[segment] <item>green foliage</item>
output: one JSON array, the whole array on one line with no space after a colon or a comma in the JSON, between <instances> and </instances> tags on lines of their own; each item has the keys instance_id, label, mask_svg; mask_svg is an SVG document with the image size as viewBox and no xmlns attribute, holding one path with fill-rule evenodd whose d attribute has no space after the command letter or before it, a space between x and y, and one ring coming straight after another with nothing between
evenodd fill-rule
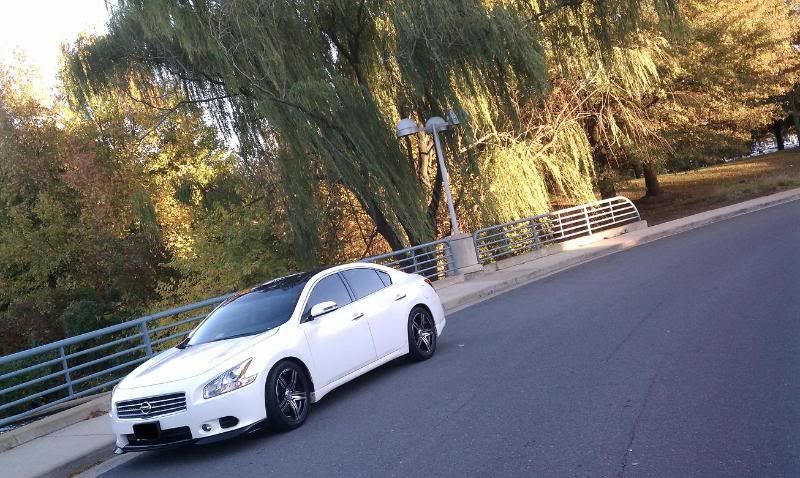
<instances>
[{"instance_id":1,"label":"green foliage","mask_svg":"<svg viewBox=\"0 0 800 478\"><path fill-rule=\"evenodd\" d=\"M669 157L672 168L679 170L712 163L722 158L738 156L749 152L752 132L765 126L784 115L780 99L797 83L800 57L793 46L794 37L798 31L797 14L785 0L767 0L758 2L683 0L679 4L686 19L685 35L669 44L666 55L659 62L663 83L650 109L660 134L670 146Z\"/></svg>"},{"instance_id":2,"label":"green foliage","mask_svg":"<svg viewBox=\"0 0 800 478\"><path fill-rule=\"evenodd\" d=\"M285 237L288 231L283 218L274 207L271 189L253 183L245 168L239 166L232 159L226 162L220 173L207 182L193 181L191 188L193 192L190 207L193 222L188 238L191 244L190 252L175 256L171 264L179 273L178 279L165 284L165 295L179 303L187 298L204 299L211 295L251 286L255 283L296 270L297 265L289 259L294 256Z\"/></svg>"},{"instance_id":3,"label":"green foliage","mask_svg":"<svg viewBox=\"0 0 800 478\"><path fill-rule=\"evenodd\" d=\"M216 131L207 124L201 109L188 107L178 115L161 115L151 109L157 104L166 110L174 97L168 88L153 98L130 97L118 90L98 94L78 112L57 101L53 107L44 106L20 78L23 73L2 67L0 71L0 206L0 353L4 354L136 317L167 299L165 284L195 281L205 267L214 270L215 246L226 247L237 260L224 275L209 274L203 298L216 290L238 287L271 277L283 262L273 257L274 245L265 239L270 233L271 222L252 232L256 220L220 220L219 208L230 208L224 213L243 219L250 195L260 193L253 183L230 185L241 180L241 171L220 146ZM234 251L237 240L249 244L250 255ZM226 239L214 244L213 233L224 232ZM189 269L184 265L193 258L197 261ZM237 267L246 274L234 276Z\"/></svg>"},{"instance_id":4,"label":"green foliage","mask_svg":"<svg viewBox=\"0 0 800 478\"><path fill-rule=\"evenodd\" d=\"M534 197L539 210L558 186L549 182L553 176L579 176L582 166L566 172L575 162L560 163L556 156L540 164L558 165L550 176L540 167L526 164L534 155L514 156L510 151L534 147L519 106L525 110L548 89L550 62L566 72L577 71L571 59L585 56L584 64L616 62L615 43L626 41L635 30L652 26L675 14L669 0L588 2L413 1L383 2L377 0L276 2L268 4L254 0L230 0L223 2L174 2L163 0L120 0L115 6L108 35L73 51L70 72L79 88L77 97L85 101L109 84L148 84L154 77L161 82L181 81L188 101L205 102L224 132L237 135L246 157L273 163L295 241L303 261L319 253L320 215L306 214L324 200L318 191L333 184L351 193L392 248L433 239L438 228L437 214L441 193L435 163L429 168L418 169L405 157L393 135L393 124L401 117L427 118L453 107L469 118L455 144L464 147L492 132L510 135L465 157L450 155L453 180L463 204L492 201L498 210L520 210L532 203L516 206L512 202L520 196ZM528 192L523 182L512 194L486 194L506 188L485 188L472 180L483 175L482 151L498 151L510 147L501 161L515 161L540 177ZM564 144L558 149L577 151L581 144ZM554 134L568 141L574 137Z\"/></svg>"},{"instance_id":5,"label":"green foliage","mask_svg":"<svg viewBox=\"0 0 800 478\"><path fill-rule=\"evenodd\" d=\"M79 38L65 50L62 95L52 107L44 105L26 81L25 69L0 68L0 325L0 351L7 352L127 319L140 313L247 286L294 269L344 261L437 238L449 233L440 173L430 138L423 134L397 141L393 126L402 116L422 120L454 108L464 124L442 135L458 219L465 230L544 212L554 203L580 203L612 190L626 168L688 168L744 151L752 131L783 115L784 96L797 82L798 56L791 46L797 19L783 0L756 2L689 0L467 0L462 2L351 0L268 2L253 0L196 1L122 0L110 2L111 20L107 36Z\"/></svg>"},{"instance_id":6,"label":"green foliage","mask_svg":"<svg viewBox=\"0 0 800 478\"><path fill-rule=\"evenodd\" d=\"M64 308L60 318L67 336L72 336L91 331L110 325L110 321L104 320L109 311L108 304L104 302L99 302L100 298L96 297L92 298L85 298L72 301Z\"/></svg>"}]
</instances>

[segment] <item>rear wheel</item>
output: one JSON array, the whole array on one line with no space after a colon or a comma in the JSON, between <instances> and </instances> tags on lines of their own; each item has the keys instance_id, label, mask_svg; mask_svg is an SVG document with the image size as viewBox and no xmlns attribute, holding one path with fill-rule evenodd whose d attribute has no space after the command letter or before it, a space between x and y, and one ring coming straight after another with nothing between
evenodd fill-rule
<instances>
[{"instance_id":1,"label":"rear wheel","mask_svg":"<svg viewBox=\"0 0 800 478\"><path fill-rule=\"evenodd\" d=\"M434 354L436 346L437 336L435 322L429 311L423 307L418 306L413 308L409 315L408 328L409 352L409 358L418 361L426 360Z\"/></svg>"},{"instance_id":2,"label":"rear wheel","mask_svg":"<svg viewBox=\"0 0 800 478\"><path fill-rule=\"evenodd\" d=\"M309 407L310 381L301 367L293 361L285 360L275 365L268 375L266 383L266 395L265 399L268 423L272 429L283 431L291 430L301 426L308 416Z\"/></svg>"}]
</instances>

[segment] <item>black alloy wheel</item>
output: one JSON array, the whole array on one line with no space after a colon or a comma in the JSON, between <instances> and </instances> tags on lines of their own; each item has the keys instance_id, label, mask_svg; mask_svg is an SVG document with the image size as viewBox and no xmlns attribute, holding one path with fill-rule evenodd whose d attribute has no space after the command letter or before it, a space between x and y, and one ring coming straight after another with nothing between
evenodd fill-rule
<instances>
[{"instance_id":1,"label":"black alloy wheel","mask_svg":"<svg viewBox=\"0 0 800 478\"><path fill-rule=\"evenodd\" d=\"M270 372L267 380L266 391L266 398L267 418L271 428L281 431L288 431L301 426L306 419L309 411L310 381L303 369L296 362L285 360L277 364Z\"/></svg>"},{"instance_id":2,"label":"black alloy wheel","mask_svg":"<svg viewBox=\"0 0 800 478\"><path fill-rule=\"evenodd\" d=\"M429 311L421 306L414 307L409 315L408 329L409 347L409 357L413 360L420 361L425 360L433 356L436 348L437 336L435 322Z\"/></svg>"}]
</instances>

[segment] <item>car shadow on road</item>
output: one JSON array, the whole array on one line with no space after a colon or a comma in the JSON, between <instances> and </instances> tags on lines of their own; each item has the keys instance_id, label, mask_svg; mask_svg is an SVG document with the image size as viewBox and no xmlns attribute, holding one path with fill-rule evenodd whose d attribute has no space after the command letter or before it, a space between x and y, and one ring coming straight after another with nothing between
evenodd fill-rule
<instances>
[{"instance_id":1,"label":"car shadow on road","mask_svg":"<svg viewBox=\"0 0 800 478\"><path fill-rule=\"evenodd\" d=\"M268 446L272 440L280 440L286 433L276 432L265 427L256 431L224 441L203 445L191 445L174 449L145 452L123 464L119 467L141 471L148 469L154 469L167 464L171 467L184 465L194 467L202 464L230 458L237 455L244 455L258 449L262 449ZM391 361L333 390L319 402L312 405L308 421L305 426L291 433L302 433L303 429L318 419L322 419L326 410L341 406L383 381L406 371L418 364L410 362L405 356ZM447 350L447 345L440 342L437 346L437 355Z\"/></svg>"}]
</instances>

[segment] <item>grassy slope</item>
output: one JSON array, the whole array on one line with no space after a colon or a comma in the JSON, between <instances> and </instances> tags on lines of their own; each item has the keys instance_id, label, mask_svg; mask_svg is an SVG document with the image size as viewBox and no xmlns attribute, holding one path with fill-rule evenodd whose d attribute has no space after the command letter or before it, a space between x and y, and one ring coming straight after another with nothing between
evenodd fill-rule
<instances>
[{"instance_id":1,"label":"grassy slope","mask_svg":"<svg viewBox=\"0 0 800 478\"><path fill-rule=\"evenodd\" d=\"M755 159L744 160L682 173L666 174L659 177L663 195L657 198L644 198L645 188L643 179L625 181L617 186L619 194L634 200L641 211L642 217L651 224L655 224L792 188L800 187L800 150L795 149L762 156Z\"/></svg>"}]
</instances>

